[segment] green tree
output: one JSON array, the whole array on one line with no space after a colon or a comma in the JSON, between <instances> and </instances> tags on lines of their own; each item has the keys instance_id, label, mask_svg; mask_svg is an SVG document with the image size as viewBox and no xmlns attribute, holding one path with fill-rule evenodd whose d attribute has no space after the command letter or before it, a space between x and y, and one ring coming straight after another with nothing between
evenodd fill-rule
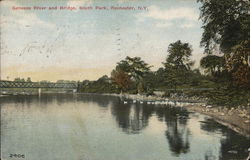
<instances>
[{"instance_id":1,"label":"green tree","mask_svg":"<svg viewBox=\"0 0 250 160\"><path fill-rule=\"evenodd\" d=\"M25 82L25 79L24 78L20 78L18 77L14 79L14 81L19 82Z\"/></svg>"},{"instance_id":2,"label":"green tree","mask_svg":"<svg viewBox=\"0 0 250 160\"><path fill-rule=\"evenodd\" d=\"M22 80L18 77L14 79L14 81L19 82Z\"/></svg>"},{"instance_id":3,"label":"green tree","mask_svg":"<svg viewBox=\"0 0 250 160\"><path fill-rule=\"evenodd\" d=\"M205 71L213 76L215 76L221 73L225 68L225 61L224 57L220 56L212 55L206 55L208 56L203 57L200 62L201 67L202 67L206 69Z\"/></svg>"},{"instance_id":4,"label":"green tree","mask_svg":"<svg viewBox=\"0 0 250 160\"><path fill-rule=\"evenodd\" d=\"M143 83L145 77L150 71L151 66L150 66L139 57L131 57L127 56L125 59L117 63L116 69L112 71L111 75L113 82L119 86L123 91L128 90L129 86L133 88L130 89L134 89L136 88L136 92L140 91L138 92L146 91L147 86L144 85L144 81ZM136 87L135 88L132 87L132 86Z\"/></svg>"},{"instance_id":5,"label":"green tree","mask_svg":"<svg viewBox=\"0 0 250 160\"><path fill-rule=\"evenodd\" d=\"M227 69L230 73L232 82L235 86L245 88L245 86L249 86L249 72L250 68L247 62L249 58L250 54L250 46L249 48L250 41L249 36L250 20L250 16L249 12L250 8L250 2L247 0L198 0L201 5L200 9L201 13L200 19L202 20L203 24L203 32L201 42L201 46L205 46L205 53L212 54L215 48L219 48L224 55Z\"/></svg>"},{"instance_id":6,"label":"green tree","mask_svg":"<svg viewBox=\"0 0 250 160\"><path fill-rule=\"evenodd\" d=\"M125 59L117 63L116 69L119 69L127 73L132 77L130 78L132 78L137 81L140 81L145 75L147 73L150 71L151 66L150 66L139 57L131 57L127 56Z\"/></svg>"},{"instance_id":7,"label":"green tree","mask_svg":"<svg viewBox=\"0 0 250 160\"><path fill-rule=\"evenodd\" d=\"M168 65L175 67L179 69L181 68L186 70L190 70L190 68L194 63L190 58L192 51L191 46L187 43L183 43L179 40L175 42L170 44L168 48L168 52L169 54L166 60L165 66Z\"/></svg>"},{"instance_id":8,"label":"green tree","mask_svg":"<svg viewBox=\"0 0 250 160\"><path fill-rule=\"evenodd\" d=\"M202 35L201 45L205 47L205 52L210 53L214 49L215 45L219 45L220 49L225 53L229 53L233 46L237 45L244 41L249 39L248 36L250 20L249 14L250 6L250 2L247 0L198 0L199 3L201 3L200 11L201 11L200 19L204 22L202 27L204 31Z\"/></svg>"},{"instance_id":9,"label":"green tree","mask_svg":"<svg viewBox=\"0 0 250 160\"><path fill-rule=\"evenodd\" d=\"M98 79L99 80L93 81L85 80L81 83L79 83L79 90L80 92L91 93L117 93L118 90L117 89L111 82L111 79L106 75L103 76Z\"/></svg>"},{"instance_id":10,"label":"green tree","mask_svg":"<svg viewBox=\"0 0 250 160\"><path fill-rule=\"evenodd\" d=\"M41 80L40 83L52 83L50 81L46 80Z\"/></svg>"},{"instance_id":11,"label":"green tree","mask_svg":"<svg viewBox=\"0 0 250 160\"><path fill-rule=\"evenodd\" d=\"M27 82L32 82L30 77L28 77L26 81Z\"/></svg>"},{"instance_id":12,"label":"green tree","mask_svg":"<svg viewBox=\"0 0 250 160\"><path fill-rule=\"evenodd\" d=\"M191 46L187 43L183 43L179 40L175 42L170 44L168 48L168 52L169 54L166 59L166 61L167 62L163 63L165 67L165 72L166 82L169 87L173 87L176 89L178 85L184 84L188 82L188 80L191 70L191 66L193 66L194 62L190 59L192 51Z\"/></svg>"}]
</instances>

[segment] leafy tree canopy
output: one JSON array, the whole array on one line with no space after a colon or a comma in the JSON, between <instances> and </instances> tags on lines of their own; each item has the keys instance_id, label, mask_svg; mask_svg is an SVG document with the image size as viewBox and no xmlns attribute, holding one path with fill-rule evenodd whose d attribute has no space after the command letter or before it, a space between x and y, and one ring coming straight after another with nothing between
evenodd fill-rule
<instances>
[{"instance_id":1,"label":"leafy tree canopy","mask_svg":"<svg viewBox=\"0 0 250 160\"><path fill-rule=\"evenodd\" d=\"M183 43L179 40L175 42L170 44L168 48L168 52L169 54L166 59L166 62L162 64L164 64L165 68L164 67L165 72L164 77L165 75L165 82L167 85L167 86L176 88L177 86L182 84L189 83L189 79L191 72L191 65L192 67L194 63L190 58L192 54L192 52L191 45L188 43Z\"/></svg>"},{"instance_id":2,"label":"leafy tree canopy","mask_svg":"<svg viewBox=\"0 0 250 160\"><path fill-rule=\"evenodd\" d=\"M220 72L224 69L225 65L225 61L224 57L220 56L212 55L208 55L204 57L203 57L200 62L201 67L205 68L207 70L205 71L211 74L211 75L215 76L216 73Z\"/></svg>"},{"instance_id":3,"label":"leafy tree canopy","mask_svg":"<svg viewBox=\"0 0 250 160\"><path fill-rule=\"evenodd\" d=\"M131 83L131 79L129 75L125 72L120 69L116 69L112 71L111 74L111 79L112 81L117 87L118 88L122 91L126 91L130 86L132 82Z\"/></svg>"},{"instance_id":4,"label":"leafy tree canopy","mask_svg":"<svg viewBox=\"0 0 250 160\"><path fill-rule=\"evenodd\" d=\"M127 74L133 78L133 79L138 80L142 79L144 75L150 71L151 66L150 66L139 57L131 57L127 56L125 59L117 63L116 70L120 70L127 73Z\"/></svg>"},{"instance_id":5,"label":"leafy tree canopy","mask_svg":"<svg viewBox=\"0 0 250 160\"><path fill-rule=\"evenodd\" d=\"M175 68L181 69L181 68L186 70L190 70L190 68L193 64L193 61L190 60L190 58L192 51L191 46L187 43L183 43L179 40L175 42L170 44L168 48L168 52L169 54L167 58L165 63L162 63L166 66L165 67L170 66L177 67Z\"/></svg>"},{"instance_id":6,"label":"leafy tree canopy","mask_svg":"<svg viewBox=\"0 0 250 160\"><path fill-rule=\"evenodd\" d=\"M231 51L232 47L244 41L249 41L250 17L249 11L250 9L250 0L196 0L203 5L200 8L201 13L200 18L203 23L202 29L204 30L201 41L201 46L205 46L205 53L212 53L212 51L216 45L220 45L219 46L222 52L227 53Z\"/></svg>"}]
</instances>

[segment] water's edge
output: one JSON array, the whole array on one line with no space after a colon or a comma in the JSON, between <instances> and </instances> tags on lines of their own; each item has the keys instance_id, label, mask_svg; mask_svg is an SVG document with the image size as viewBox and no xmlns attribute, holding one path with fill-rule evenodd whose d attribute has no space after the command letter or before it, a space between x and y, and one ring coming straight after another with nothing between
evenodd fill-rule
<instances>
[{"instance_id":1,"label":"water's edge","mask_svg":"<svg viewBox=\"0 0 250 160\"><path fill-rule=\"evenodd\" d=\"M242 118L242 122L239 123L235 122L233 124L233 120L231 120L227 117L229 116L223 116L223 119L221 113L213 113L203 109L203 106L207 103L203 102L199 102L191 105L183 105L188 111L195 112L208 116L212 118L217 122L223 125L240 134L250 139L250 127L240 125L243 123L245 123L243 119ZM150 97L138 95L126 94L101 94L103 95L107 95L112 96L121 97L133 100L139 100L148 101L161 100L165 100L166 98L159 97L155 96L150 96ZM228 117L231 117L232 119L232 115Z\"/></svg>"}]
</instances>

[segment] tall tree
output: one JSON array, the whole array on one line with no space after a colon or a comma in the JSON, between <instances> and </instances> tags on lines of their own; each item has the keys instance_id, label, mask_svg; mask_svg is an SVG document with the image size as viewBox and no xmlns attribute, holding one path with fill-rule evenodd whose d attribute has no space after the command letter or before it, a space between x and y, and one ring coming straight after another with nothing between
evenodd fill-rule
<instances>
[{"instance_id":1,"label":"tall tree","mask_svg":"<svg viewBox=\"0 0 250 160\"><path fill-rule=\"evenodd\" d=\"M127 73L131 76L134 80L139 81L145 76L145 74L149 72L151 67L139 57L131 57L127 56L125 59L117 63L116 69L119 69Z\"/></svg>"},{"instance_id":2,"label":"tall tree","mask_svg":"<svg viewBox=\"0 0 250 160\"><path fill-rule=\"evenodd\" d=\"M168 52L169 54L166 59L166 61L167 62L163 63L165 67L165 71L166 83L167 83L169 87L173 87L176 88L177 86L188 82L188 75L190 74L191 68L191 66L195 63L190 59L192 51L191 46L187 43L183 43L179 40L175 42L170 44L168 48Z\"/></svg>"},{"instance_id":3,"label":"tall tree","mask_svg":"<svg viewBox=\"0 0 250 160\"><path fill-rule=\"evenodd\" d=\"M194 63L190 58L192 51L191 46L187 43L183 43L179 40L175 42L170 44L168 48L168 52L169 54L166 60L165 66L168 65L170 65L179 69L191 70L190 69L190 68L193 64Z\"/></svg>"},{"instance_id":4,"label":"tall tree","mask_svg":"<svg viewBox=\"0 0 250 160\"><path fill-rule=\"evenodd\" d=\"M146 87L144 84L143 80L145 76L149 73L151 66L150 66L139 57L131 57L127 56L125 59L117 63L116 69L112 71L111 75L113 82L119 86L122 90L127 90L132 83L136 86L137 86L137 91L145 91L145 89L141 87Z\"/></svg>"},{"instance_id":5,"label":"tall tree","mask_svg":"<svg viewBox=\"0 0 250 160\"><path fill-rule=\"evenodd\" d=\"M233 82L237 87L242 87L249 86L250 80L250 67L247 62L250 56L250 41L249 37L250 27L250 16L249 12L250 8L250 0L197 0L201 5L200 9L201 13L200 18L203 23L203 33L201 41L201 46L205 46L205 53L212 54L215 47L219 47L220 51L224 54L227 70L231 73Z\"/></svg>"},{"instance_id":6,"label":"tall tree","mask_svg":"<svg viewBox=\"0 0 250 160\"><path fill-rule=\"evenodd\" d=\"M214 49L214 45L219 45L220 49L224 52L230 52L233 46L237 45L246 40L250 41L248 37L249 36L249 32L250 16L249 18L250 2L247 0L196 0L202 4L200 8L201 13L200 18L203 23L202 27L204 31L202 36L201 45L205 47L205 51L208 53Z\"/></svg>"}]
</instances>

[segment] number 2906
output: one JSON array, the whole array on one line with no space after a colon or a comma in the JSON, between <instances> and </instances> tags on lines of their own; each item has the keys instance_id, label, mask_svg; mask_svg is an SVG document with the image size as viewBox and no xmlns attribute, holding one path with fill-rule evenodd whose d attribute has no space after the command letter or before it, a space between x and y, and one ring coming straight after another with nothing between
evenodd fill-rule
<instances>
[{"instance_id":1,"label":"number 2906","mask_svg":"<svg viewBox=\"0 0 250 160\"><path fill-rule=\"evenodd\" d=\"M12 158L25 158L25 155L23 154L10 154L9 157Z\"/></svg>"}]
</instances>

